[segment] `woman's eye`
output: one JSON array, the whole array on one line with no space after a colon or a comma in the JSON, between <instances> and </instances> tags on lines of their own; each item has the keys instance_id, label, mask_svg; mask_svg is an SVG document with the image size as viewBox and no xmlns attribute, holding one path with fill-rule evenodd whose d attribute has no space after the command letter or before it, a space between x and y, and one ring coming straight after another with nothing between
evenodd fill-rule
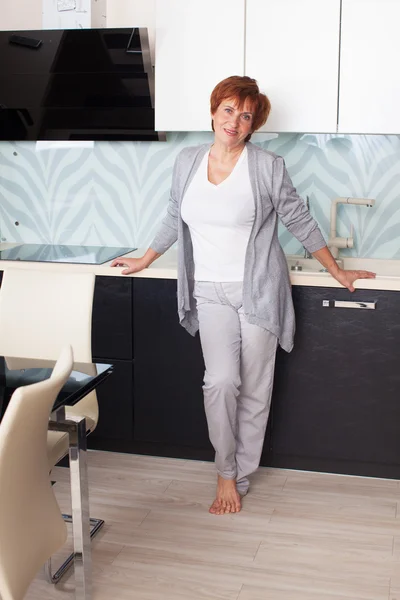
<instances>
[{"instance_id":1,"label":"woman's eye","mask_svg":"<svg viewBox=\"0 0 400 600\"><path fill-rule=\"evenodd\" d=\"M224 110L227 112L231 112L231 109L227 108Z\"/></svg>"}]
</instances>

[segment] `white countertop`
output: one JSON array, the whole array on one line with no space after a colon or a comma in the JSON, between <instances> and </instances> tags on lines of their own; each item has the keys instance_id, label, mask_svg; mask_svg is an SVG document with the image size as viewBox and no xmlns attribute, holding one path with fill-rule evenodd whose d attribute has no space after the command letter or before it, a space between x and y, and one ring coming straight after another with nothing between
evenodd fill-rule
<instances>
[{"instance_id":1,"label":"white countertop","mask_svg":"<svg viewBox=\"0 0 400 600\"><path fill-rule=\"evenodd\" d=\"M349 258L344 260L344 268L370 270L377 274L376 279L363 279L355 282L355 287L361 289L391 290L400 291L400 260L386 260L362 258ZM110 267L111 261L100 265L91 265L64 263L53 263L1 260L0 265L0 270L5 270L9 268L30 269L46 269L55 271L78 272L91 272L103 276L127 277L121 274L123 267ZM290 277L292 285L300 285L322 287L343 287L328 273L320 272L321 266L315 259L304 259L300 256L292 255L288 257L289 267L297 262L303 267L303 271L290 271ZM177 251L174 247L168 251L157 260L148 268L139 273L127 276L130 277L173 279L177 279ZM139 249L124 256L128 257L138 257L144 255L145 249ZM0 250L19 245L17 244L4 243L0 245Z\"/></svg>"}]
</instances>

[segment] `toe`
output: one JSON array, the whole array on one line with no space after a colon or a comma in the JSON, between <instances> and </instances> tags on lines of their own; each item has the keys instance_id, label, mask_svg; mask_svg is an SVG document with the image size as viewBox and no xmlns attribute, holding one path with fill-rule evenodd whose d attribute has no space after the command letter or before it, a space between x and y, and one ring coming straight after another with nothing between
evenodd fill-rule
<instances>
[{"instance_id":1,"label":"toe","mask_svg":"<svg viewBox=\"0 0 400 600\"><path fill-rule=\"evenodd\" d=\"M234 506L235 512L240 512L241 508L242 508L241 503L241 499L239 495L235 502Z\"/></svg>"},{"instance_id":2,"label":"toe","mask_svg":"<svg viewBox=\"0 0 400 600\"><path fill-rule=\"evenodd\" d=\"M219 510L221 505L219 500L217 499L216 498L210 507L209 510L210 513L215 514L216 514L218 510Z\"/></svg>"}]
</instances>

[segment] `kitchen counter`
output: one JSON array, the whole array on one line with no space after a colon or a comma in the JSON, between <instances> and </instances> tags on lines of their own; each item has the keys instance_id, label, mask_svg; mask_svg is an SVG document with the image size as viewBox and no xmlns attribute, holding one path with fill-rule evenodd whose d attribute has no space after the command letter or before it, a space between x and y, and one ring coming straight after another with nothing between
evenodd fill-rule
<instances>
[{"instance_id":1,"label":"kitchen counter","mask_svg":"<svg viewBox=\"0 0 400 600\"><path fill-rule=\"evenodd\" d=\"M400 295L400 261L346 259L343 266L377 271L377 280L359 280L357 294L352 295L327 273L323 273L317 261L296 256L287 256L289 266L303 267L303 271L290 271L293 299L296 315L296 336L293 353L277 351L272 408L273 417L266 434L261 461L263 466L342 473L373 477L400 477L399 401ZM1 261L0 269L46 269L59 272L92 272L96 274L92 324L92 351L95 358L113 365L115 375L99 388L101 415L98 427L88 439L89 446L103 450L178 457L183 459L212 460L214 455L209 439L203 404L204 363L199 336L190 336L179 324L176 307L177 249L171 249L149 268L134 276L121 276L122 268L110 268L109 264L95 266L74 264ZM336 309L330 304L347 300L354 299L353 310ZM356 303L374 302L377 310L354 310ZM143 251L139 249L131 256L140 256Z\"/></svg>"},{"instance_id":2,"label":"kitchen counter","mask_svg":"<svg viewBox=\"0 0 400 600\"><path fill-rule=\"evenodd\" d=\"M376 272L377 276L375 280L368 279L355 281L355 287L359 289L393 290L400 291L400 260L386 260L362 258L344 258L344 268L369 270ZM314 259L306 259L296 255L287 256L289 267L299 263L303 271L290 271L290 278L293 286L334 287L343 287L328 273L320 272L321 266L319 262ZM5 270L9 268L61 270L68 272L93 272L97 275L119 277L127 277L121 274L123 267L110 268L111 261L100 265L71 264L67 263L51 263L19 261L5 261L0 261L0 270ZM172 248L163 255L148 268L131 276L143 278L177 279L177 248ZM126 257L137 257L142 256L146 249L139 249L126 255ZM18 245L9 243L0 244L0 250Z\"/></svg>"}]
</instances>

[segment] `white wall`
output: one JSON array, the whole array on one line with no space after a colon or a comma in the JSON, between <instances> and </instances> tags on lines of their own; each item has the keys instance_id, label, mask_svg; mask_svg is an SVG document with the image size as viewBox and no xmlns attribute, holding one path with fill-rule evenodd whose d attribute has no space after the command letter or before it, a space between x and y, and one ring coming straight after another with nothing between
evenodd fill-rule
<instances>
[{"instance_id":1,"label":"white wall","mask_svg":"<svg viewBox=\"0 0 400 600\"><path fill-rule=\"evenodd\" d=\"M91 0L43 0L43 19L42 24L44 29L66 29L91 28ZM59 10L64 7L67 10Z\"/></svg>"},{"instance_id":2,"label":"white wall","mask_svg":"<svg viewBox=\"0 0 400 600\"><path fill-rule=\"evenodd\" d=\"M91 12L92 22L91 26L94 28L106 28L106 11L107 7L106 4L106 0L93 0L91 7Z\"/></svg>"},{"instance_id":3,"label":"white wall","mask_svg":"<svg viewBox=\"0 0 400 600\"><path fill-rule=\"evenodd\" d=\"M42 0L0 0L0 29L4 30L31 29L40 29L42 26Z\"/></svg>"},{"instance_id":4,"label":"white wall","mask_svg":"<svg viewBox=\"0 0 400 600\"><path fill-rule=\"evenodd\" d=\"M152 63L154 66L155 48L154 50L155 40L155 0L106 0L106 19L107 27L148 27L149 40Z\"/></svg>"},{"instance_id":5,"label":"white wall","mask_svg":"<svg viewBox=\"0 0 400 600\"><path fill-rule=\"evenodd\" d=\"M35 29L56 29L102 27L106 27L106 0L0 0L0 30ZM59 6L63 3L65 7L73 7L72 10L59 11Z\"/></svg>"}]
</instances>

